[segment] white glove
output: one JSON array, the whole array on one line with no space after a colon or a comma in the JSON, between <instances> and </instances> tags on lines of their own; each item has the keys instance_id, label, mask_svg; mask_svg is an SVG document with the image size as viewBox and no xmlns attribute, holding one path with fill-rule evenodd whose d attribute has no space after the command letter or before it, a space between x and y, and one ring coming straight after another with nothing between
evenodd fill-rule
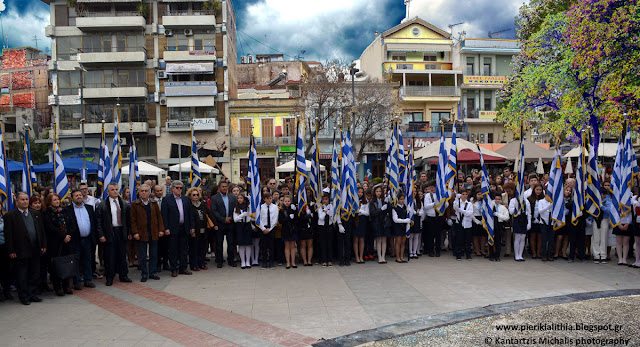
<instances>
[{"instance_id":1,"label":"white glove","mask_svg":"<svg viewBox=\"0 0 640 347\"><path fill-rule=\"evenodd\" d=\"M240 216L243 218L248 216L250 214L248 213L250 212L247 211L243 212Z\"/></svg>"},{"instance_id":2,"label":"white glove","mask_svg":"<svg viewBox=\"0 0 640 347\"><path fill-rule=\"evenodd\" d=\"M345 230L342 224L339 224L338 226L340 234L341 233L345 233Z\"/></svg>"},{"instance_id":3,"label":"white glove","mask_svg":"<svg viewBox=\"0 0 640 347\"><path fill-rule=\"evenodd\" d=\"M530 221L527 225L527 231L531 230L531 224Z\"/></svg>"},{"instance_id":4,"label":"white glove","mask_svg":"<svg viewBox=\"0 0 640 347\"><path fill-rule=\"evenodd\" d=\"M386 204L382 206L381 210L383 210L383 211L387 209L387 204Z\"/></svg>"},{"instance_id":5,"label":"white glove","mask_svg":"<svg viewBox=\"0 0 640 347\"><path fill-rule=\"evenodd\" d=\"M410 218L405 218L407 219L403 219L402 222L402 223L409 224L410 224L411 220Z\"/></svg>"},{"instance_id":6,"label":"white glove","mask_svg":"<svg viewBox=\"0 0 640 347\"><path fill-rule=\"evenodd\" d=\"M311 214L311 213L310 209L306 209L306 214L310 216Z\"/></svg>"},{"instance_id":7,"label":"white glove","mask_svg":"<svg viewBox=\"0 0 640 347\"><path fill-rule=\"evenodd\" d=\"M293 210L297 209L295 208L297 207L293 204L290 205Z\"/></svg>"},{"instance_id":8,"label":"white glove","mask_svg":"<svg viewBox=\"0 0 640 347\"><path fill-rule=\"evenodd\" d=\"M447 219L447 223L449 226L453 226L453 221L451 219Z\"/></svg>"},{"instance_id":9,"label":"white glove","mask_svg":"<svg viewBox=\"0 0 640 347\"><path fill-rule=\"evenodd\" d=\"M290 219L294 219L294 214L291 214L289 215Z\"/></svg>"}]
</instances>

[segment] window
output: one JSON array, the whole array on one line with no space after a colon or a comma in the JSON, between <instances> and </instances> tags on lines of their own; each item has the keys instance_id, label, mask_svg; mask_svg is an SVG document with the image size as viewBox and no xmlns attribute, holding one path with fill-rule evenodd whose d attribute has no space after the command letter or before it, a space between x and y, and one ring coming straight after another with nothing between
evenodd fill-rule
<instances>
[{"instance_id":1,"label":"window","mask_svg":"<svg viewBox=\"0 0 640 347\"><path fill-rule=\"evenodd\" d=\"M450 120L451 117L450 112L431 112L431 122L432 126L434 126L439 125L441 120L446 121Z\"/></svg>"},{"instance_id":2,"label":"window","mask_svg":"<svg viewBox=\"0 0 640 347\"><path fill-rule=\"evenodd\" d=\"M145 43L143 35L123 34L116 34L116 52L124 52L139 51L144 49Z\"/></svg>"},{"instance_id":3,"label":"window","mask_svg":"<svg viewBox=\"0 0 640 347\"><path fill-rule=\"evenodd\" d=\"M101 52L112 52L112 34L103 34L101 35L97 35L87 36L83 37L82 44L82 51L86 53Z\"/></svg>"},{"instance_id":4,"label":"window","mask_svg":"<svg viewBox=\"0 0 640 347\"><path fill-rule=\"evenodd\" d=\"M77 54L80 50L82 46L82 38L79 36L72 36L68 37L60 37L56 38L56 44L57 60L76 60Z\"/></svg>"},{"instance_id":5,"label":"window","mask_svg":"<svg viewBox=\"0 0 640 347\"><path fill-rule=\"evenodd\" d=\"M491 76L491 58L484 58L483 69L483 75L486 76Z\"/></svg>"},{"instance_id":6,"label":"window","mask_svg":"<svg viewBox=\"0 0 640 347\"><path fill-rule=\"evenodd\" d=\"M429 54L425 53L424 56L424 61L437 61L437 58L435 54Z\"/></svg>"},{"instance_id":7,"label":"window","mask_svg":"<svg viewBox=\"0 0 640 347\"><path fill-rule=\"evenodd\" d=\"M286 137L290 137L297 136L295 133L295 119L293 118L283 118L282 123L283 121L282 130L282 136Z\"/></svg>"},{"instance_id":8,"label":"window","mask_svg":"<svg viewBox=\"0 0 640 347\"><path fill-rule=\"evenodd\" d=\"M484 96L484 110L492 110L492 96L490 92L489 91L485 91Z\"/></svg>"},{"instance_id":9,"label":"window","mask_svg":"<svg viewBox=\"0 0 640 347\"><path fill-rule=\"evenodd\" d=\"M194 34L194 50L214 50L215 48L215 34Z\"/></svg>"},{"instance_id":10,"label":"window","mask_svg":"<svg viewBox=\"0 0 640 347\"><path fill-rule=\"evenodd\" d=\"M85 87L90 88L110 88L114 82L113 79L113 70L91 70L84 73L84 77Z\"/></svg>"},{"instance_id":11,"label":"window","mask_svg":"<svg viewBox=\"0 0 640 347\"><path fill-rule=\"evenodd\" d=\"M216 118L217 113L215 107L195 107L195 118Z\"/></svg>"},{"instance_id":12,"label":"window","mask_svg":"<svg viewBox=\"0 0 640 347\"><path fill-rule=\"evenodd\" d=\"M57 71L57 79L58 95L79 95L80 75L80 71Z\"/></svg>"},{"instance_id":13,"label":"window","mask_svg":"<svg viewBox=\"0 0 640 347\"><path fill-rule=\"evenodd\" d=\"M192 119L190 109L189 107L169 107L169 120L180 121L189 121Z\"/></svg>"},{"instance_id":14,"label":"window","mask_svg":"<svg viewBox=\"0 0 640 347\"><path fill-rule=\"evenodd\" d=\"M466 74L469 75L474 75L474 58L467 58L466 70Z\"/></svg>"},{"instance_id":15,"label":"window","mask_svg":"<svg viewBox=\"0 0 640 347\"><path fill-rule=\"evenodd\" d=\"M469 95L468 93L467 100L467 117L470 118L474 118L476 117L475 112L475 100L473 95Z\"/></svg>"},{"instance_id":16,"label":"window","mask_svg":"<svg viewBox=\"0 0 640 347\"><path fill-rule=\"evenodd\" d=\"M168 5L169 11L169 15L187 15L188 13L188 8L189 4L187 3L172 3Z\"/></svg>"},{"instance_id":17,"label":"window","mask_svg":"<svg viewBox=\"0 0 640 347\"><path fill-rule=\"evenodd\" d=\"M406 112L405 115L405 123L408 122L422 122L424 121L423 116L423 112Z\"/></svg>"},{"instance_id":18,"label":"window","mask_svg":"<svg viewBox=\"0 0 640 347\"><path fill-rule=\"evenodd\" d=\"M259 172L260 177L264 180L276 177L275 174L275 158L257 158L258 162ZM240 158L240 176L247 178L249 162L248 158Z\"/></svg>"},{"instance_id":19,"label":"window","mask_svg":"<svg viewBox=\"0 0 640 347\"><path fill-rule=\"evenodd\" d=\"M406 53L402 52L392 52L391 55L391 60L394 61L406 61Z\"/></svg>"},{"instance_id":20,"label":"window","mask_svg":"<svg viewBox=\"0 0 640 347\"><path fill-rule=\"evenodd\" d=\"M252 120L250 119L239 119L240 137L250 137L252 133Z\"/></svg>"},{"instance_id":21,"label":"window","mask_svg":"<svg viewBox=\"0 0 640 347\"><path fill-rule=\"evenodd\" d=\"M419 27L413 27L411 31L413 36L419 36L421 31Z\"/></svg>"},{"instance_id":22,"label":"window","mask_svg":"<svg viewBox=\"0 0 640 347\"><path fill-rule=\"evenodd\" d=\"M80 119L82 118L81 109L80 105L59 105L59 110L60 126L62 130L76 129L80 129Z\"/></svg>"},{"instance_id":23,"label":"window","mask_svg":"<svg viewBox=\"0 0 640 347\"><path fill-rule=\"evenodd\" d=\"M273 119L269 118L270 119L262 119L261 122L262 138L273 138L274 136L274 132Z\"/></svg>"},{"instance_id":24,"label":"window","mask_svg":"<svg viewBox=\"0 0 640 347\"><path fill-rule=\"evenodd\" d=\"M179 34L175 33L173 37L170 37L167 39L168 51L188 51L189 49L189 39L186 35L182 34Z\"/></svg>"},{"instance_id":25,"label":"window","mask_svg":"<svg viewBox=\"0 0 640 347\"><path fill-rule=\"evenodd\" d=\"M494 143L494 134L492 133L488 133L487 136L487 143Z\"/></svg>"}]
</instances>

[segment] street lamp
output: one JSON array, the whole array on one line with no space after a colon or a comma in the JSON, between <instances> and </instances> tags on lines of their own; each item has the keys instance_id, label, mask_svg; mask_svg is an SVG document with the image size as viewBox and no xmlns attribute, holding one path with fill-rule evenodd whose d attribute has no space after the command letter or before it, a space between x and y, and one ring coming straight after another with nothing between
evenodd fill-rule
<instances>
[{"instance_id":1,"label":"street lamp","mask_svg":"<svg viewBox=\"0 0 640 347\"><path fill-rule=\"evenodd\" d=\"M86 68L80 66L73 69L80 72L80 81L79 85L80 91L80 97L81 115L82 119L80 120L81 126L82 149L82 153L79 156L82 160L83 165L81 175L81 183L87 183L87 177L86 158L85 149L86 151L85 142L85 130L84 125L86 121L85 113L83 96L84 80L84 72L86 72Z\"/></svg>"}]
</instances>

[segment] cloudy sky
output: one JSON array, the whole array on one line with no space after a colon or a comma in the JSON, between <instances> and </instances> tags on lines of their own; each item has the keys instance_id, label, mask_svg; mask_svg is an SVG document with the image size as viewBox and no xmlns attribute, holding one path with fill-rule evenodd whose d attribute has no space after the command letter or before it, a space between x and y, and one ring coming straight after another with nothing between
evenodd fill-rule
<instances>
[{"instance_id":1,"label":"cloudy sky","mask_svg":"<svg viewBox=\"0 0 640 347\"><path fill-rule=\"evenodd\" d=\"M356 60L373 39L375 31L383 31L397 25L405 16L405 0L233 0L237 19L238 31L237 44L238 54L284 53L288 60L302 55L306 60L326 61L331 59ZM487 38L488 32L511 29L500 37L514 38L514 19L523 0L412 0L410 4L410 17L418 16L449 32L448 24L466 22L454 28L454 34L466 30L466 37ZM28 45L35 46L34 35L38 37L38 48L43 49L51 43L44 35L44 28L49 22L49 7L40 0L0 0L2 26L10 47Z\"/></svg>"}]
</instances>

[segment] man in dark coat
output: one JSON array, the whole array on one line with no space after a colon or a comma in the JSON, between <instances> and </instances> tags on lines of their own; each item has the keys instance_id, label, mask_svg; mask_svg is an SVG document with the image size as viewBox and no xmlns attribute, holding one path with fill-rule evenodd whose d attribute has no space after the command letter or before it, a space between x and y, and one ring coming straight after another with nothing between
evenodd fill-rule
<instances>
[{"instance_id":1,"label":"man in dark coat","mask_svg":"<svg viewBox=\"0 0 640 347\"><path fill-rule=\"evenodd\" d=\"M74 290L81 290L83 281L85 287L94 288L95 284L92 281L92 265L93 257L92 252L94 252L97 239L97 228L94 207L84 202L84 197L82 191L77 189L72 191L71 195L73 203L65 208L65 212L70 222L68 227L71 235L71 240L74 244L74 249L78 250L79 261L78 266L78 272L74 280Z\"/></svg>"},{"instance_id":2,"label":"man in dark coat","mask_svg":"<svg viewBox=\"0 0 640 347\"><path fill-rule=\"evenodd\" d=\"M223 242L226 235L227 241L227 260L230 266L236 267L235 260L235 249L233 221L233 215L237 202L236 196L228 193L228 183L225 181L221 181L218 187L218 193L211 198L211 212L216 220L215 224L219 226L216 235L217 242L216 247L216 259L217 267L221 268L224 262L223 253Z\"/></svg>"},{"instance_id":3,"label":"man in dark coat","mask_svg":"<svg viewBox=\"0 0 640 347\"><path fill-rule=\"evenodd\" d=\"M174 180L171 184L171 193L163 198L161 206L161 210L165 231L165 237L168 236L169 256L172 277L176 277L179 274L189 275L193 274L187 269L188 241L190 236L195 234L193 213L191 207L192 205L189 199L183 195L183 182Z\"/></svg>"}]
</instances>

